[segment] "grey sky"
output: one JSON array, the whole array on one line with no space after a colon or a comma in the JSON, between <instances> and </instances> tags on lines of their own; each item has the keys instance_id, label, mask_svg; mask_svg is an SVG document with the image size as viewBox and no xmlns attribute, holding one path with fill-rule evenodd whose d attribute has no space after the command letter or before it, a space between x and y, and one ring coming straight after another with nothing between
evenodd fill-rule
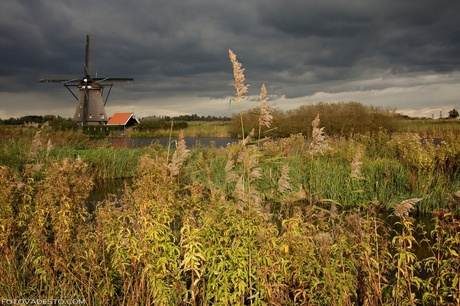
<instances>
[{"instance_id":1,"label":"grey sky","mask_svg":"<svg viewBox=\"0 0 460 306\"><path fill-rule=\"evenodd\" d=\"M234 93L232 71L227 49L232 49L246 70L245 74L251 97L242 103L243 108L256 106L261 84L266 83L271 106L287 110L306 104L320 102L355 101L386 108L395 108L402 113L415 116L439 116L440 110L446 114L451 108L459 108L460 80L460 2L444 0L389 0L385 1L367 0L234 0L170 0L138 1L104 0L98 1L2 0L0 9L0 118L17 117L32 114L50 114L72 117L76 102L62 85L37 83L38 77L45 75L81 75L83 71L85 38L87 34L94 36L95 68L99 77L134 77L133 84L115 84L106 109L109 116L114 112L133 111L139 116L192 114L225 116L238 111L238 106L227 103Z\"/></svg>"}]
</instances>

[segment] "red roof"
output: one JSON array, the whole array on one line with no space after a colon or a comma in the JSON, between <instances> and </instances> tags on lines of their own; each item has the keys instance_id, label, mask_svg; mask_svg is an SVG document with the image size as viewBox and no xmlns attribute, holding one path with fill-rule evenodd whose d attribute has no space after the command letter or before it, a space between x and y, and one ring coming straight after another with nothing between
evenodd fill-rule
<instances>
[{"instance_id":1,"label":"red roof","mask_svg":"<svg viewBox=\"0 0 460 306\"><path fill-rule=\"evenodd\" d=\"M138 123L139 123L138 119L134 116L134 113L130 112L132 113L116 113L111 117L107 123L107 125L126 125L131 118L135 119Z\"/></svg>"}]
</instances>

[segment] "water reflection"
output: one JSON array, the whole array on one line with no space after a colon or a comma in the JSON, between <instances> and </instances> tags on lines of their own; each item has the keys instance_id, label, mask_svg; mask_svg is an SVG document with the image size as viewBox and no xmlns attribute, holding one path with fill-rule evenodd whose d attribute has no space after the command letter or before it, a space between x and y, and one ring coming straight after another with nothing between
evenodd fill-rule
<instances>
[{"instance_id":1,"label":"water reflection","mask_svg":"<svg viewBox=\"0 0 460 306\"><path fill-rule=\"evenodd\" d=\"M112 194L118 197L122 196L124 192L125 184L130 184L132 179L101 179L99 180L95 180L94 184L93 189L90 194L86 201L87 206L90 213L93 213L96 207L97 203L106 199L107 199L108 195Z\"/></svg>"}]
</instances>

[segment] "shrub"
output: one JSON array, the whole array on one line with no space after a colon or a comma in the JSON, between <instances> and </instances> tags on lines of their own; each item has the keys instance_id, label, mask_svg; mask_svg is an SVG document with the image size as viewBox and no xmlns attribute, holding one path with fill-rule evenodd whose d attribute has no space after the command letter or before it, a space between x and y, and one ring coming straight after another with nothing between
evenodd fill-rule
<instances>
[{"instance_id":1,"label":"shrub","mask_svg":"<svg viewBox=\"0 0 460 306\"><path fill-rule=\"evenodd\" d=\"M312 122L315 117L319 114L322 120L322 124L330 136L348 136L352 134L356 134L375 133L382 129L392 133L398 129L398 122L392 111L385 110L364 105L358 102L339 102L337 103L320 103L313 105L303 105L298 108L284 112L280 110L274 110L273 115L272 130L268 131L266 136L279 137L286 137L292 134L302 133L310 138L311 132L306 122ZM260 111L259 108L253 108L242 113L245 131L257 130ZM232 119L231 130L233 135L238 135L241 130L241 124L239 115L234 115Z\"/></svg>"}]
</instances>

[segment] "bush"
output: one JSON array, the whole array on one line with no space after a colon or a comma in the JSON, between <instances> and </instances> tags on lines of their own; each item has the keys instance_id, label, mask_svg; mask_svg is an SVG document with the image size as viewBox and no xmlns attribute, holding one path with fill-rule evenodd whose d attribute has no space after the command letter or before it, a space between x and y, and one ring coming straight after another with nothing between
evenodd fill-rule
<instances>
[{"instance_id":1,"label":"bush","mask_svg":"<svg viewBox=\"0 0 460 306\"><path fill-rule=\"evenodd\" d=\"M377 108L364 105L358 102L338 102L336 103L320 103L313 105L303 105L296 109L284 112L276 109L273 113L273 121L272 125L273 129L266 133L266 136L279 137L286 137L292 134L302 133L310 138L311 128L310 124L317 115L320 114L322 125L330 136L348 136L352 134L363 134L368 132L373 133L382 129L392 132L397 131L397 120L393 112ZM245 132L258 129L259 108L253 108L243 113ZM232 117L231 130L232 135L237 136L241 130L241 124L239 114Z\"/></svg>"}]
</instances>

